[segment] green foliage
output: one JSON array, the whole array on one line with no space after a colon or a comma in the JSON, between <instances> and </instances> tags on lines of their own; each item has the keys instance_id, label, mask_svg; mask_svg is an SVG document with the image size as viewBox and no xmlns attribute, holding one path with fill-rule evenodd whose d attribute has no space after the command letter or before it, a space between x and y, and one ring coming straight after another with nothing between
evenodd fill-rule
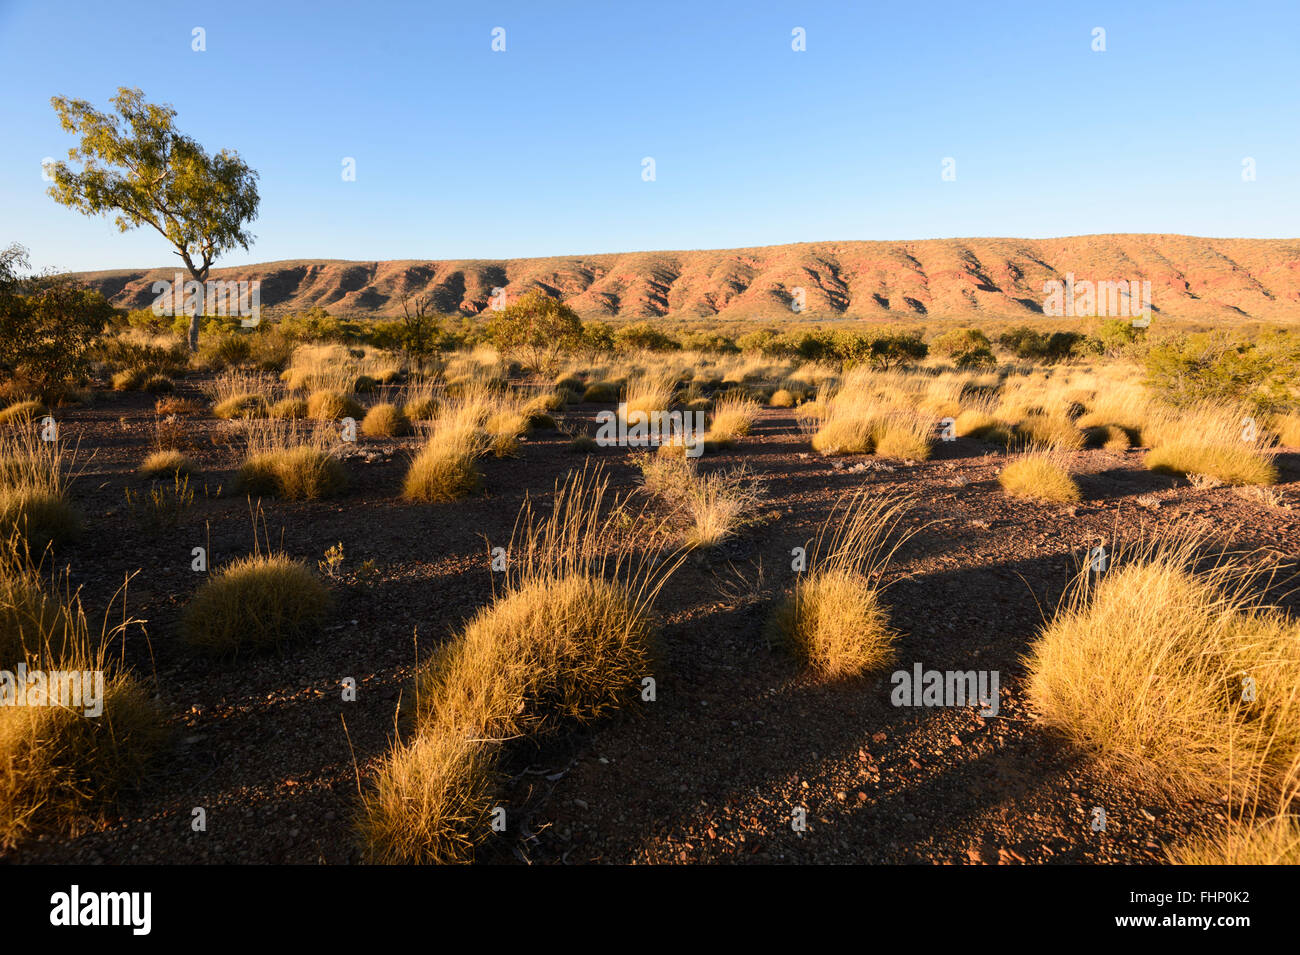
<instances>
[{"instance_id":1,"label":"green foliage","mask_svg":"<svg viewBox=\"0 0 1300 955\"><path fill-rule=\"evenodd\" d=\"M504 354L515 357L525 365L543 374L552 373L560 354L581 344L583 335L583 325L577 313L561 300L549 296L540 290L533 290L491 316L487 331L489 339Z\"/></svg>"},{"instance_id":2,"label":"green foliage","mask_svg":"<svg viewBox=\"0 0 1300 955\"><path fill-rule=\"evenodd\" d=\"M64 277L49 275L22 279L17 273L27 265L26 250L15 244L0 252L0 369L8 379L18 381L47 397L67 383L85 378L93 347L115 312L101 294L78 287Z\"/></svg>"},{"instance_id":3,"label":"green foliage","mask_svg":"<svg viewBox=\"0 0 1300 955\"><path fill-rule=\"evenodd\" d=\"M680 350L682 346L678 341L668 334L656 328L648 322L643 321L624 326L616 331L614 335L616 346L621 351L638 350L663 351Z\"/></svg>"},{"instance_id":4,"label":"green foliage","mask_svg":"<svg viewBox=\"0 0 1300 955\"><path fill-rule=\"evenodd\" d=\"M1155 342L1146 353L1147 384L1169 402L1177 406L1189 406L1202 401L1245 402L1260 412L1284 411L1300 406L1300 336L1288 331L1278 330L1261 336L1255 341L1234 341L1222 332L1176 335Z\"/></svg>"},{"instance_id":5,"label":"green foliage","mask_svg":"<svg viewBox=\"0 0 1300 955\"><path fill-rule=\"evenodd\" d=\"M234 151L223 150L211 156L193 139L174 129L174 107L147 103L141 90L121 88L111 100L116 112L103 114L86 101L57 96L50 100L65 131L80 136L80 144L69 151L69 160L83 162L79 172L63 161L52 165L50 172L54 183L47 193L61 204L93 216L115 214L114 222L122 233L145 224L155 229L173 245L194 279L204 282L214 259L233 248L248 249L253 238L244 225L256 217L259 201L255 173ZM194 315L189 326L190 348L197 351L200 316Z\"/></svg>"},{"instance_id":6,"label":"green foliage","mask_svg":"<svg viewBox=\"0 0 1300 955\"><path fill-rule=\"evenodd\" d=\"M583 324L579 349L591 356L612 353L616 347L615 330L609 323L601 321L590 321Z\"/></svg>"},{"instance_id":7,"label":"green foliage","mask_svg":"<svg viewBox=\"0 0 1300 955\"><path fill-rule=\"evenodd\" d=\"M1097 338L1101 352L1111 356L1118 355L1130 350L1133 346L1146 339L1146 329L1135 327L1131 320L1119 319L1107 319L1102 322Z\"/></svg>"},{"instance_id":8,"label":"green foliage","mask_svg":"<svg viewBox=\"0 0 1300 955\"><path fill-rule=\"evenodd\" d=\"M1041 332L1026 326L1018 326L999 335L998 344L1019 359L1052 363L1063 361L1069 358L1101 353L1098 341L1080 332L1065 331Z\"/></svg>"},{"instance_id":9,"label":"green foliage","mask_svg":"<svg viewBox=\"0 0 1300 955\"><path fill-rule=\"evenodd\" d=\"M953 329L938 336L929 343L931 351L950 358L957 368L964 369L992 368L997 363L992 351L992 343L982 330L971 328L965 329Z\"/></svg>"},{"instance_id":10,"label":"green foliage","mask_svg":"<svg viewBox=\"0 0 1300 955\"><path fill-rule=\"evenodd\" d=\"M366 335L366 329L358 322L337 318L321 306L313 306L304 312L288 314L279 319L278 326L280 333L290 340L297 342L333 342L349 344L361 341Z\"/></svg>"},{"instance_id":11,"label":"green foliage","mask_svg":"<svg viewBox=\"0 0 1300 955\"><path fill-rule=\"evenodd\" d=\"M733 339L723 334L703 331L689 332L681 337L681 348L697 351L719 354L737 353L741 350Z\"/></svg>"}]
</instances>

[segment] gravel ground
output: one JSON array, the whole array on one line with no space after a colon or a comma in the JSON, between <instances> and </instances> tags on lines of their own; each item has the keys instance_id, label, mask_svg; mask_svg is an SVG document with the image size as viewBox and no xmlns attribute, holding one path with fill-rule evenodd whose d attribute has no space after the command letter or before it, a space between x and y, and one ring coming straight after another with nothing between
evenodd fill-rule
<instances>
[{"instance_id":1,"label":"gravel ground","mask_svg":"<svg viewBox=\"0 0 1300 955\"><path fill-rule=\"evenodd\" d=\"M1221 805L1167 801L1117 785L1040 727L1025 706L1021 658L1090 546L1176 525L1196 527L1238 548L1259 548L1293 569L1300 536L1300 454L1281 455L1280 507L1225 488L1193 489L1188 482L1143 471L1141 452L1084 451L1073 456L1085 500L1070 507L1007 500L995 482L1003 454L971 438L940 444L931 462L906 463L812 455L790 412L768 409L751 435L727 452L702 459L704 468L747 462L767 483L766 520L714 552L691 557L660 594L662 649L654 699L607 723L512 747L506 761L507 832L492 838L480 856L486 862L1039 863L1155 863L1168 844L1223 817ZM72 490L87 525L83 537L56 554L97 614L129 574L128 609L148 622L127 636L126 658L153 680L173 734L156 771L111 814L78 833L38 835L0 859L12 863L347 863L360 861L354 827L358 790L390 743L396 709L417 661L492 596L489 545L507 542L524 495L544 496L580 460L556 431L532 435L517 458L484 462L485 493L454 504L407 504L397 496L415 439L362 440L345 461L352 483L344 497L320 503L261 502L265 531L274 543L314 566L329 546L342 541L346 560L329 585L337 601L332 621L317 638L275 655L216 662L190 653L178 638L179 614L202 579L190 569L192 547L207 546L213 567L253 549L251 503L225 491L238 458L229 425L202 418L185 421L204 473L192 508L176 528L154 528L133 514L124 492L149 486L133 472L150 446L156 417L150 396L109 394L60 414L64 436L79 447L81 473ZM812 679L763 637L766 618L792 581L790 548L808 541L841 494L862 486L916 496L904 525L918 529L891 565L886 595L902 668L999 671L1000 713L984 719L976 707L914 708L891 706L889 671L837 682ZM605 449L592 456L606 464L614 489L631 490L638 474L625 450ZM357 701L343 702L339 682L357 680ZM196 807L206 810L207 832L190 829ZM1094 806L1106 811L1105 832L1092 830ZM593 417L599 407L584 404L567 415Z\"/></svg>"}]
</instances>

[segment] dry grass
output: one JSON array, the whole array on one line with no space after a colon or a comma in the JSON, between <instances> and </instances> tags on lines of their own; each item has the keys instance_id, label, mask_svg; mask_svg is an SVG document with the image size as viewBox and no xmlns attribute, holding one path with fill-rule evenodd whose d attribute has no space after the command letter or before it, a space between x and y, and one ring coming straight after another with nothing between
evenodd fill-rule
<instances>
[{"instance_id":1,"label":"dry grass","mask_svg":"<svg viewBox=\"0 0 1300 955\"><path fill-rule=\"evenodd\" d=\"M166 449L153 452L148 455L140 467L140 473L147 477L170 477L174 475L192 475L198 473L198 466L186 455L177 449Z\"/></svg>"},{"instance_id":2,"label":"dry grass","mask_svg":"<svg viewBox=\"0 0 1300 955\"><path fill-rule=\"evenodd\" d=\"M274 649L319 632L330 606L330 598L324 586L302 562L279 553L261 554L255 553L226 565L217 571L199 588L183 614L181 626L183 636L189 644L205 652L222 655L232 655L242 650Z\"/></svg>"},{"instance_id":3,"label":"dry grass","mask_svg":"<svg viewBox=\"0 0 1300 955\"><path fill-rule=\"evenodd\" d=\"M878 456L906 460L921 461L928 460L932 452L933 425L929 421L911 414L891 414L877 421L875 429L874 450Z\"/></svg>"},{"instance_id":4,"label":"dry grass","mask_svg":"<svg viewBox=\"0 0 1300 955\"><path fill-rule=\"evenodd\" d=\"M746 526L754 523L764 496L763 486L746 466L708 473L701 473L695 460L684 455L647 454L638 456L636 462L642 473L642 482L647 491L667 505L671 517L683 525L683 541L688 547L709 548L714 547L733 537Z\"/></svg>"},{"instance_id":5,"label":"dry grass","mask_svg":"<svg viewBox=\"0 0 1300 955\"><path fill-rule=\"evenodd\" d=\"M748 433L761 412L760 404L740 393L732 392L718 398L714 403L708 434L706 440L725 441L732 441Z\"/></svg>"},{"instance_id":6,"label":"dry grass","mask_svg":"<svg viewBox=\"0 0 1300 955\"><path fill-rule=\"evenodd\" d=\"M413 459L404 481L403 495L407 500L430 502L455 500L477 491L481 485L481 475L476 462L486 446L481 432L473 426L445 420L433 433Z\"/></svg>"},{"instance_id":7,"label":"dry grass","mask_svg":"<svg viewBox=\"0 0 1300 955\"><path fill-rule=\"evenodd\" d=\"M406 434L410 431L411 425L405 415L395 404L381 403L373 406L366 414L361 424L361 430L364 435L375 437L394 437Z\"/></svg>"},{"instance_id":8,"label":"dry grass","mask_svg":"<svg viewBox=\"0 0 1300 955\"><path fill-rule=\"evenodd\" d=\"M1238 485L1271 485L1277 483L1279 476L1276 466L1268 453L1245 444L1212 443L1196 440L1175 440L1148 451L1145 461L1146 467L1152 471L1187 476L1196 475L1211 478L1223 484Z\"/></svg>"},{"instance_id":9,"label":"dry grass","mask_svg":"<svg viewBox=\"0 0 1300 955\"><path fill-rule=\"evenodd\" d=\"M268 413L270 417L283 420L300 420L308 418L308 404L306 400L298 398L286 397L278 401L268 409Z\"/></svg>"},{"instance_id":10,"label":"dry grass","mask_svg":"<svg viewBox=\"0 0 1300 955\"><path fill-rule=\"evenodd\" d=\"M1280 815L1268 819L1247 821L1234 820L1219 830L1206 836L1188 840L1172 848L1169 852L1170 862L1177 865L1232 865L1236 866L1273 865L1300 865L1300 819L1293 815Z\"/></svg>"},{"instance_id":11,"label":"dry grass","mask_svg":"<svg viewBox=\"0 0 1300 955\"><path fill-rule=\"evenodd\" d=\"M307 416L318 421L336 421L346 417L356 419L361 418L365 410L349 395L333 390L322 389L312 392L307 401Z\"/></svg>"},{"instance_id":12,"label":"dry grass","mask_svg":"<svg viewBox=\"0 0 1300 955\"><path fill-rule=\"evenodd\" d=\"M478 615L419 672L412 739L398 743L364 796L360 828L368 856L376 862L470 862L477 845L488 837L495 766L501 745L512 738L550 731L568 723L593 721L637 698L641 679L652 672L650 605L675 562L660 563L653 571L648 561L629 558L602 504L607 484L598 472L583 471L558 488L550 516L538 522L527 504L508 551L511 556L509 589Z\"/></svg>"},{"instance_id":13,"label":"dry grass","mask_svg":"<svg viewBox=\"0 0 1300 955\"><path fill-rule=\"evenodd\" d=\"M1074 451L1082 449L1085 444L1085 435L1066 415L1053 415L1041 413L1030 413L1023 417L1015 426L1015 435L1023 442L1035 445L1050 445L1065 451Z\"/></svg>"},{"instance_id":14,"label":"dry grass","mask_svg":"<svg viewBox=\"0 0 1300 955\"><path fill-rule=\"evenodd\" d=\"M80 529L80 519L67 500L76 454L66 450L63 440L43 441L36 427L0 429L0 539L7 540L18 534L32 555L39 555L49 546L64 543L76 537Z\"/></svg>"},{"instance_id":15,"label":"dry grass","mask_svg":"<svg viewBox=\"0 0 1300 955\"><path fill-rule=\"evenodd\" d=\"M1112 566L1099 580L1084 571L1033 646L1028 658L1029 696L1041 719L1111 771L1139 784L1200 796L1224 795L1239 802L1279 793L1300 752L1300 625L1251 598L1256 580L1244 562L1223 558L1211 563L1198 559L1199 542L1183 537L1111 554Z\"/></svg>"},{"instance_id":16,"label":"dry grass","mask_svg":"<svg viewBox=\"0 0 1300 955\"><path fill-rule=\"evenodd\" d=\"M1230 485L1269 485L1277 483L1279 475L1271 453L1266 446L1268 439L1263 427L1254 425L1246 409L1204 404L1184 411L1164 413L1149 419L1145 431L1153 437L1153 447L1146 457L1146 467L1154 471L1182 475L1200 474Z\"/></svg>"},{"instance_id":17,"label":"dry grass","mask_svg":"<svg viewBox=\"0 0 1300 955\"><path fill-rule=\"evenodd\" d=\"M1078 502L1082 497L1081 490L1069 472L1065 455L1057 449L1032 449L1014 456L999 474L998 480L1007 495L1018 498L1045 502L1068 503Z\"/></svg>"},{"instance_id":18,"label":"dry grass","mask_svg":"<svg viewBox=\"0 0 1300 955\"><path fill-rule=\"evenodd\" d=\"M29 424L48 414L48 410L40 401L33 399L27 399L12 404L0 411L0 424Z\"/></svg>"},{"instance_id":19,"label":"dry grass","mask_svg":"<svg viewBox=\"0 0 1300 955\"><path fill-rule=\"evenodd\" d=\"M146 689L108 650L136 620L129 620L110 628L108 612L98 635L92 633L78 595L56 578L46 591L32 574L17 584L8 575L20 571L20 562L12 552L0 564L0 621L16 630L21 655L16 655L8 633L5 665L25 664L29 672L54 670L102 672L102 711L88 716L85 696L78 707L70 697L47 697L42 705L0 706L0 850L11 848L34 832L54 830L75 833L112 804L121 790L137 782L162 745L164 735L160 717Z\"/></svg>"},{"instance_id":20,"label":"dry grass","mask_svg":"<svg viewBox=\"0 0 1300 955\"><path fill-rule=\"evenodd\" d=\"M275 496L287 500L313 500L334 496L342 492L347 486L347 474L342 464L331 452L332 437L325 428L302 427L296 421L269 420L247 423L247 455L236 476L236 487L243 493Z\"/></svg>"},{"instance_id":21,"label":"dry grass","mask_svg":"<svg viewBox=\"0 0 1300 955\"><path fill-rule=\"evenodd\" d=\"M230 371L217 376L203 388L213 403L213 415L222 419L240 419L264 416L270 403L275 398L277 391L274 379L267 374L245 371Z\"/></svg>"},{"instance_id":22,"label":"dry grass","mask_svg":"<svg viewBox=\"0 0 1300 955\"><path fill-rule=\"evenodd\" d=\"M1285 447L1300 448L1300 413L1292 412L1287 414L1277 416L1273 422L1273 428L1277 435L1279 443Z\"/></svg>"},{"instance_id":23,"label":"dry grass","mask_svg":"<svg viewBox=\"0 0 1300 955\"><path fill-rule=\"evenodd\" d=\"M819 676L837 678L857 675L883 666L893 655L894 634L888 629L888 617L881 600L881 578L896 550L911 535L896 533L898 523L907 506L906 500L886 498L871 499L861 490L838 506L821 528L813 546L807 551L808 569L797 580L791 597L779 607L770 624L770 633Z\"/></svg>"},{"instance_id":24,"label":"dry grass","mask_svg":"<svg viewBox=\"0 0 1300 955\"><path fill-rule=\"evenodd\" d=\"M636 413L643 413L647 415L668 410L671 404L676 380L676 376L660 371L637 374L629 379L624 392L623 400L625 417ZM588 398L584 395L584 400L593 400Z\"/></svg>"}]
</instances>

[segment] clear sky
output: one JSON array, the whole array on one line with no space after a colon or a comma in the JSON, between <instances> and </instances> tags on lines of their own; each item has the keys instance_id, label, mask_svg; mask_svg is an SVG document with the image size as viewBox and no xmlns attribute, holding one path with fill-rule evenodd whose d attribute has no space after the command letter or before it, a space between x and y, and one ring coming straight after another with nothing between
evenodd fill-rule
<instances>
[{"instance_id":1,"label":"clear sky","mask_svg":"<svg viewBox=\"0 0 1300 955\"><path fill-rule=\"evenodd\" d=\"M65 157L69 143L48 103L53 94L87 99L104 109L118 86L135 86L178 109L177 125L212 150L233 147L259 172L262 201L251 252L227 255L217 266L291 258L475 258L762 245L797 241L985 236L1041 237L1102 232L1173 232L1216 236L1300 236L1300 4L1297 0L1037 2L546 2L287 2L149 3L133 0L0 0L0 244L21 241L37 267L85 269L173 265L177 260L152 229L119 234L109 219L87 219L46 197L41 160ZM356 181L341 178L344 156L356 159ZM195 27L205 30L206 51L191 50ZM506 50L491 50L495 27L504 27ZM791 49L796 27L806 32L806 52ZM1105 28L1105 52L1092 50L1095 27ZM644 157L655 159L655 181L642 179ZM1255 160L1256 180L1242 181L1246 157ZM946 157L955 159L955 181L941 178Z\"/></svg>"}]
</instances>

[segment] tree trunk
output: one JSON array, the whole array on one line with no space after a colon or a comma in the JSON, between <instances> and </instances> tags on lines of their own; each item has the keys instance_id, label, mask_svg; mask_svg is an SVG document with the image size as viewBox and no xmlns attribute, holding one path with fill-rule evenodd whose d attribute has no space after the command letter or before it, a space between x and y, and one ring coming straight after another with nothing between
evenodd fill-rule
<instances>
[{"instance_id":1,"label":"tree trunk","mask_svg":"<svg viewBox=\"0 0 1300 955\"><path fill-rule=\"evenodd\" d=\"M202 305L191 317L188 333L188 346L191 354L197 354L201 319L206 312L206 277L208 270L206 266L201 271L189 265L189 270L193 279L197 281L203 286L200 301Z\"/></svg>"}]
</instances>

